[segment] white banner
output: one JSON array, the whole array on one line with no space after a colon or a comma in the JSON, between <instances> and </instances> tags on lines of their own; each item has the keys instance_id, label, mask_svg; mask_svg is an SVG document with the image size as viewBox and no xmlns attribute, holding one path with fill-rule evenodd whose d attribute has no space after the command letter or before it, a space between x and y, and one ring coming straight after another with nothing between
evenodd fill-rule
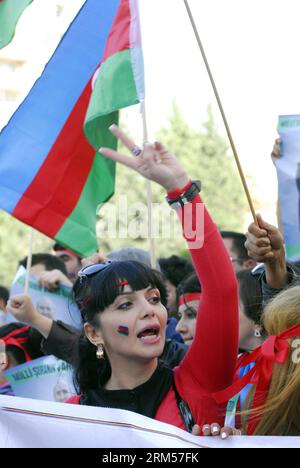
<instances>
[{"instance_id":1,"label":"white banner","mask_svg":"<svg viewBox=\"0 0 300 468\"><path fill-rule=\"evenodd\" d=\"M285 448L300 447L300 437L280 437L276 438L262 437L233 437L224 442L219 438L207 438L193 436L177 428L128 411L72 405L38 401L14 397L0 396L0 448L128 448L173 448L177 450L181 448L189 448L194 449L209 448Z\"/></svg>"}]
</instances>

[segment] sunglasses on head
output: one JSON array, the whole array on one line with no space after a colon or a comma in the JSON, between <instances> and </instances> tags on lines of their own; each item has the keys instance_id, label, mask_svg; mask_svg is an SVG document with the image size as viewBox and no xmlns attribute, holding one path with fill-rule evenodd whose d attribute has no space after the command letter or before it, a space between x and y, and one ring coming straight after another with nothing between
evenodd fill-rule
<instances>
[{"instance_id":1,"label":"sunglasses on head","mask_svg":"<svg viewBox=\"0 0 300 468\"><path fill-rule=\"evenodd\" d=\"M100 272L113 263L110 261L106 261L108 262L93 264L86 267L85 267L78 272L78 277L81 278L87 277L91 276Z\"/></svg>"}]
</instances>

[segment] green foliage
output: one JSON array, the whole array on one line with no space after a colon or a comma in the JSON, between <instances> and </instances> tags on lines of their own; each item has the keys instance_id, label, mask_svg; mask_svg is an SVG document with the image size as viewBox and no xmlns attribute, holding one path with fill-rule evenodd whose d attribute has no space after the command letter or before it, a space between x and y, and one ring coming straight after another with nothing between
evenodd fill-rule
<instances>
[{"instance_id":1,"label":"green foliage","mask_svg":"<svg viewBox=\"0 0 300 468\"><path fill-rule=\"evenodd\" d=\"M232 230L243 230L246 201L233 158L229 154L227 145L223 137L218 133L211 110L208 108L208 117L200 133L188 127L179 110L175 104L168 128L162 129L157 137L180 158L189 175L195 179L201 179L203 186L203 197L215 221L221 229ZM146 203L146 183L139 175L124 167L119 165L117 172L116 193L108 207L104 206L100 213L101 226L108 218L109 214L120 205L125 205L120 200L120 196L127 195L128 206L132 206L136 201ZM149 250L149 242L141 237L120 239L113 238L108 234L103 234L99 228L99 240L104 252L116 248L132 245ZM170 255L175 253L186 254L186 246L178 229L175 238L167 239L160 238L155 240L157 256ZM165 194L163 189L153 184L153 201L160 204L161 217L165 219L170 215L170 210L164 200ZM129 217L130 224L135 218L142 226L146 221L147 215L144 210ZM122 215L120 223L123 228L127 221Z\"/></svg>"},{"instance_id":2,"label":"green foliage","mask_svg":"<svg viewBox=\"0 0 300 468\"><path fill-rule=\"evenodd\" d=\"M162 130L159 134L159 138L180 158L191 177L202 181L202 192L203 198L215 221L218 225L220 229L229 230L243 231L245 213L247 210L247 203L234 160L224 139L217 131L215 122L210 107L208 110L208 120L204 123L202 132L194 131L188 127L176 105L174 105L170 128Z\"/></svg>"}]
</instances>

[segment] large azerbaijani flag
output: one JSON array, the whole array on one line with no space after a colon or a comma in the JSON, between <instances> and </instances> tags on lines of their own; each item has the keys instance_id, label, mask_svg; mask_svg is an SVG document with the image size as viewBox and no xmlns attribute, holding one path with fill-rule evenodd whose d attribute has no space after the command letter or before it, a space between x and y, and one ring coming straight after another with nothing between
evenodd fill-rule
<instances>
[{"instance_id":1,"label":"large azerbaijani flag","mask_svg":"<svg viewBox=\"0 0 300 468\"><path fill-rule=\"evenodd\" d=\"M4 47L11 42L14 35L16 26L19 19L24 10L33 0L0 0L0 49Z\"/></svg>"},{"instance_id":2,"label":"large azerbaijani flag","mask_svg":"<svg viewBox=\"0 0 300 468\"><path fill-rule=\"evenodd\" d=\"M109 125L118 122L118 109L141 102L144 97L143 65L137 0L87 0L71 25L44 71L25 100L0 134L0 207L15 217L82 255L89 255L97 249L96 226L96 215L98 207L112 196L114 189L115 165L95 151L102 146L116 147L116 140L108 130Z\"/></svg>"}]
</instances>

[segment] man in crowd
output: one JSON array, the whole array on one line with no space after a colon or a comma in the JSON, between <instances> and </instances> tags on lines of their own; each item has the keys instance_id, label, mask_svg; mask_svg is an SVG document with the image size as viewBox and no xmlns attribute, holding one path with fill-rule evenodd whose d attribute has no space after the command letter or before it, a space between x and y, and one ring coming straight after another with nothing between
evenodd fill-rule
<instances>
[{"instance_id":1,"label":"man in crowd","mask_svg":"<svg viewBox=\"0 0 300 468\"><path fill-rule=\"evenodd\" d=\"M271 299L283 289L289 286L299 283L299 275L296 269L291 265L287 264L286 259L283 236L278 228L267 223L258 214L258 226L253 222L249 227L247 235L246 248L250 256L256 261L265 264L265 273L262 277L262 288L265 302Z\"/></svg>"},{"instance_id":2,"label":"man in crowd","mask_svg":"<svg viewBox=\"0 0 300 468\"><path fill-rule=\"evenodd\" d=\"M78 272L82 268L81 263L81 257L69 249L66 248L57 243L55 243L53 247L53 254L64 262L67 271L67 275L70 281L74 284L77 278Z\"/></svg>"},{"instance_id":3,"label":"man in crowd","mask_svg":"<svg viewBox=\"0 0 300 468\"><path fill-rule=\"evenodd\" d=\"M31 274L37 278L42 287L51 291L57 289L61 285L72 287L72 283L69 279L66 267L63 261L59 258L53 255L46 253L40 253L32 255ZM27 264L27 257L19 262L19 266L26 268Z\"/></svg>"},{"instance_id":4,"label":"man in crowd","mask_svg":"<svg viewBox=\"0 0 300 468\"><path fill-rule=\"evenodd\" d=\"M243 270L255 268L256 264L255 259L250 258L246 249L245 244L247 239L245 235L240 233L228 231L220 231L226 248L233 265L236 274L237 273Z\"/></svg>"}]
</instances>

